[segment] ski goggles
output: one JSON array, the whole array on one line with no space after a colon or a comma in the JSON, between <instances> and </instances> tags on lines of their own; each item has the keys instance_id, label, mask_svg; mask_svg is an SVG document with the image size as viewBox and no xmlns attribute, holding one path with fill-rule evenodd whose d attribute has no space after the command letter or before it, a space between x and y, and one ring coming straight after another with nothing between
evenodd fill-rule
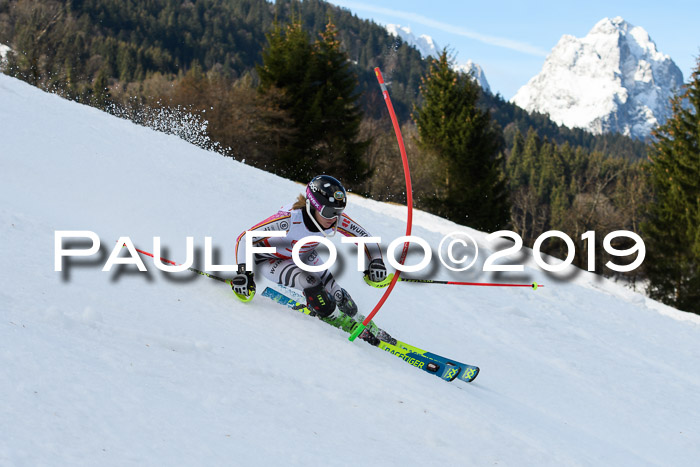
<instances>
[{"instance_id":1,"label":"ski goggles","mask_svg":"<svg viewBox=\"0 0 700 467\"><path fill-rule=\"evenodd\" d=\"M343 212L346 206L326 206L322 205L317 201L316 197L307 186L307 199L311 204L311 205L323 218L328 219L333 219L340 216ZM338 192L343 194L342 199L345 200L345 194L341 192Z\"/></svg>"}]
</instances>

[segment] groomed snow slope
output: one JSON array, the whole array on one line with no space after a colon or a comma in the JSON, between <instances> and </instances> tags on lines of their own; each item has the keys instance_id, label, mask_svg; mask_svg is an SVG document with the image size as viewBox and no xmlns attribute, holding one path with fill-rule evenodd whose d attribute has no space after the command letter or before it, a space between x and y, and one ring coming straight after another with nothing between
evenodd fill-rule
<instances>
[{"instance_id":1,"label":"groomed snow slope","mask_svg":"<svg viewBox=\"0 0 700 467\"><path fill-rule=\"evenodd\" d=\"M501 281L536 281L547 286L538 290L399 284L378 317L378 323L405 341L482 367L475 383L447 383L411 367L312 318L289 311L258 295L251 304L238 303L227 286L201 276L161 273L147 260L148 274L126 267L107 274L100 269L119 236L129 236L138 247L151 250L153 236L160 235L171 259L185 260L185 237L191 235L200 249L206 236L212 236L222 263L231 264L235 235L297 196L302 186L78 104L43 92L0 74L0 385L0 465L696 465L700 455L700 324L694 316L680 313L585 272L558 281L529 265L523 277L500 276ZM405 209L351 196L348 213L387 243L405 232ZM66 275L53 270L55 230L92 230L102 238L102 258L74 260ZM354 269L355 259L349 246L338 243L345 267L339 276L364 310L374 305L384 291L367 287ZM445 232L468 231L486 248L485 235L418 212L413 231L436 248ZM452 276L436 266L435 277L484 281L494 277L464 273Z\"/></svg>"}]
</instances>

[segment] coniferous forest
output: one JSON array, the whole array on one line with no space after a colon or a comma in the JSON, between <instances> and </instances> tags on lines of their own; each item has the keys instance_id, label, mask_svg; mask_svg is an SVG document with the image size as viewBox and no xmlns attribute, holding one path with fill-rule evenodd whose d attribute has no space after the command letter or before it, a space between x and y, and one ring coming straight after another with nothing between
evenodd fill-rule
<instances>
[{"instance_id":1,"label":"coniferous forest","mask_svg":"<svg viewBox=\"0 0 700 467\"><path fill-rule=\"evenodd\" d=\"M651 296L685 310L699 313L700 214L699 77L696 71L684 96L674 103L675 114L647 143L618 135L596 135L555 125L546 115L528 113L497 95L484 94L471 77L452 71L447 51L424 61L418 51L387 33L382 27L322 1L264 0L155 0L147 2L106 0L0 0L0 42L12 48L1 65L3 72L60 95L166 131L175 131L162 125L163 116L194 118L205 129L180 136L230 157L304 183L317 173L328 172L340 178L352 191L380 200L406 202L394 135L372 69L382 68L403 131L412 170L415 206L484 231L511 229L530 247L544 230L560 230L576 244L574 264L586 268L590 246L601 252L602 237L615 230L630 230L649 240L646 264L624 279L644 283ZM547 242L542 250L559 257L566 257L567 245L554 239ZM605 265L610 256L596 255L595 272L614 275ZM588 231L596 231L595 245L581 238Z\"/></svg>"}]
</instances>

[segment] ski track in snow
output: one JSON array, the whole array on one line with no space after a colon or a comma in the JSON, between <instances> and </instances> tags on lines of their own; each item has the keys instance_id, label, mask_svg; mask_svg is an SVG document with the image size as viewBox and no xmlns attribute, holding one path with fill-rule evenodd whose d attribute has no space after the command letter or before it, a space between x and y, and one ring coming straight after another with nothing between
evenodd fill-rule
<instances>
[{"instance_id":1,"label":"ski track in snow","mask_svg":"<svg viewBox=\"0 0 700 467\"><path fill-rule=\"evenodd\" d=\"M296 197L303 186L92 109L43 92L0 74L0 256L3 260L0 302L0 465L439 465L697 465L700 448L700 321L585 271L561 282L537 269L527 249L525 273L514 277L432 270L437 279L535 281L546 285L538 291L400 283L376 320L401 340L482 367L475 383L446 383L417 370L324 324L259 297L249 304L239 303L222 283L188 273L164 274L144 257L149 273L139 273L130 265L106 274L100 270L119 237L128 235L138 247L152 252L152 236L161 236L170 259L184 261L186 236L191 235L201 252L204 236L211 236L224 264L230 263L237 234ZM406 208L350 196L348 212L386 245L405 231ZM103 242L99 258L73 258L67 273L54 272L54 230L93 230ZM486 235L417 211L413 231L435 247L451 231L469 232L481 247L480 265L490 250ZM355 270L354 250L337 242L344 268L337 276L364 310L372 308L384 291L368 288Z\"/></svg>"}]
</instances>

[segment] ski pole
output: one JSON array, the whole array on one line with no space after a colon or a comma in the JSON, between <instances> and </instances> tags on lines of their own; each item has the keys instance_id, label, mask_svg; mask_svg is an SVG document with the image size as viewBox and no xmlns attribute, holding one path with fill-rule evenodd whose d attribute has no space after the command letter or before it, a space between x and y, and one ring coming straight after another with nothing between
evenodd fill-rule
<instances>
[{"instance_id":1,"label":"ski pole","mask_svg":"<svg viewBox=\"0 0 700 467\"><path fill-rule=\"evenodd\" d=\"M218 276L198 269L193 267L187 267L188 270L196 273L210 278L231 285L231 280L222 278ZM247 297L241 295L234 291L234 293L240 300L244 302L248 302L253 299L254 293L252 293ZM159 257L160 261L170 264L174 266L179 266L181 265L171 260ZM155 256L151 253L135 248L138 253L148 256L155 259Z\"/></svg>"},{"instance_id":2,"label":"ski pole","mask_svg":"<svg viewBox=\"0 0 700 467\"><path fill-rule=\"evenodd\" d=\"M467 282L447 281L431 280L415 279L403 278L399 278L399 280L404 282L427 283L453 285L476 286L501 287L527 287L531 288L535 290L540 287L544 287L544 285L541 285L534 282L531 284L519 284L497 283L489 283Z\"/></svg>"},{"instance_id":3,"label":"ski pole","mask_svg":"<svg viewBox=\"0 0 700 467\"><path fill-rule=\"evenodd\" d=\"M379 67L375 67L375 73L378 81L393 124L394 131L396 135L402 160L405 178L407 202L407 217L406 236L411 236L413 202L410 172L405 148L398 121L393 108L389 94ZM383 305L399 279L400 271L397 272L390 281L387 289L373 310L349 337L349 341L354 341L362 332ZM408 253L409 242L405 242L403 248L399 261L403 266Z\"/></svg>"},{"instance_id":4,"label":"ski pole","mask_svg":"<svg viewBox=\"0 0 700 467\"><path fill-rule=\"evenodd\" d=\"M229 283L230 281L215 275L206 272L192 267L187 267L188 270L196 273L225 283ZM166 259L159 256L160 261L170 264L174 266L179 266L181 265L171 260ZM138 253L148 256L155 259L155 256L151 253L135 248Z\"/></svg>"},{"instance_id":5,"label":"ski pole","mask_svg":"<svg viewBox=\"0 0 700 467\"><path fill-rule=\"evenodd\" d=\"M496 283L474 282L445 281L429 279L416 279L399 277L398 281L406 282L451 285L476 286L499 287L526 287L531 288L534 290L544 286L535 282L528 284ZM386 287L391 279L391 273L383 282L371 282L367 276L363 279L370 285L376 288L381 288Z\"/></svg>"}]
</instances>

